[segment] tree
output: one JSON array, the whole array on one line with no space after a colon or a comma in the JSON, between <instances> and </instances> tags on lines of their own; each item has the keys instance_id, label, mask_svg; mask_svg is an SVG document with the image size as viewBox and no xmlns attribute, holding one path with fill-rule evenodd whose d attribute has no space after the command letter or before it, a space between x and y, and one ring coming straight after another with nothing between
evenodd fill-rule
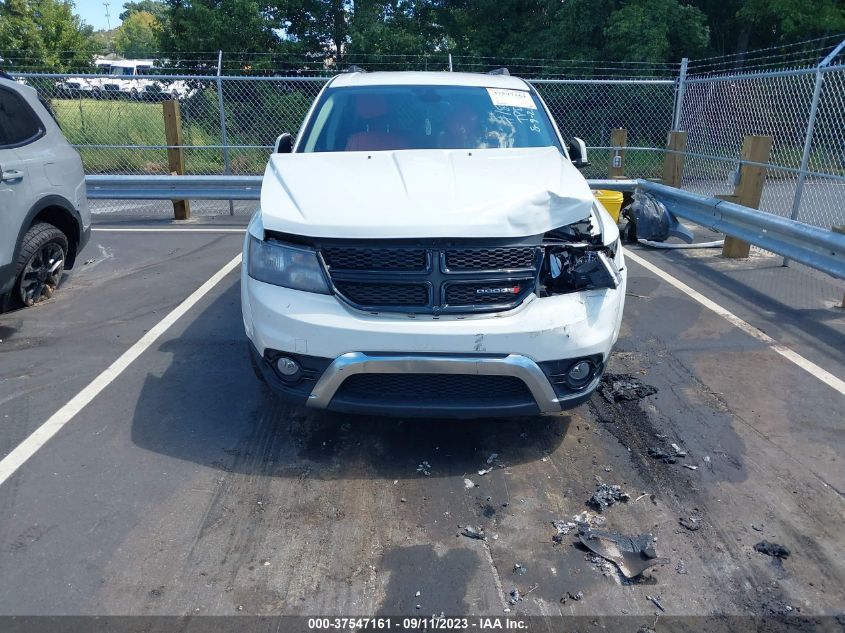
<instances>
[{"instance_id":1,"label":"tree","mask_svg":"<svg viewBox=\"0 0 845 633\"><path fill-rule=\"evenodd\" d=\"M119 14L119 18L123 23L132 15L139 12L146 12L152 14L159 23L165 23L168 18L168 7L165 3L158 0L140 0L136 2L133 1L127 2L123 5L123 11Z\"/></svg>"},{"instance_id":2,"label":"tree","mask_svg":"<svg viewBox=\"0 0 845 633\"><path fill-rule=\"evenodd\" d=\"M676 61L685 56L690 57L704 52L709 44L709 31L704 13L696 7L680 3L676 0L633 0L611 13L604 31L606 52L609 58L618 61L655 62Z\"/></svg>"},{"instance_id":3,"label":"tree","mask_svg":"<svg viewBox=\"0 0 845 633\"><path fill-rule=\"evenodd\" d=\"M283 24L288 35L302 44L305 50L312 53L325 52L335 57L338 61L342 59L349 41L351 16L353 8L353 0L285 0L275 4L275 13Z\"/></svg>"},{"instance_id":4,"label":"tree","mask_svg":"<svg viewBox=\"0 0 845 633\"><path fill-rule=\"evenodd\" d=\"M0 51L14 51L16 56L28 60L29 64L56 71L65 71L70 69L91 66L97 46L93 38L93 29L73 13L73 4L67 0L5 0L0 6Z\"/></svg>"},{"instance_id":5,"label":"tree","mask_svg":"<svg viewBox=\"0 0 845 633\"><path fill-rule=\"evenodd\" d=\"M167 51L182 52L208 52L220 50L253 53L274 51L278 44L277 26L268 6L258 0L166 0L170 21L162 36L162 45Z\"/></svg>"},{"instance_id":6,"label":"tree","mask_svg":"<svg viewBox=\"0 0 845 633\"><path fill-rule=\"evenodd\" d=\"M353 55L423 55L435 52L443 48L442 32L438 24L432 6L429 2L402 0L360 0L355 3L354 9L349 19L349 31L348 52Z\"/></svg>"},{"instance_id":7,"label":"tree","mask_svg":"<svg viewBox=\"0 0 845 633\"><path fill-rule=\"evenodd\" d=\"M128 58L138 58L149 57L159 49L159 35L162 27L153 14L146 11L139 11L129 14L117 31L115 39L115 46L118 53Z\"/></svg>"}]
</instances>

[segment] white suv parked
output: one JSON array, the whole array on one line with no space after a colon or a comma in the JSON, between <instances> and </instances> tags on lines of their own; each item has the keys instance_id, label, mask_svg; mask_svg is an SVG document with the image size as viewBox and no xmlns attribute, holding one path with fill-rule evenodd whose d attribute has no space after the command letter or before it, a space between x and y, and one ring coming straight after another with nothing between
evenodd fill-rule
<instances>
[{"instance_id":1,"label":"white suv parked","mask_svg":"<svg viewBox=\"0 0 845 633\"><path fill-rule=\"evenodd\" d=\"M83 166L78 153L66 140L54 119L33 88L18 84L7 75L0 73L0 312L6 305L18 303L28 306L50 297L60 282L63 270L70 268L90 237L90 215L87 202Z\"/></svg>"},{"instance_id":2,"label":"white suv parked","mask_svg":"<svg viewBox=\"0 0 845 633\"><path fill-rule=\"evenodd\" d=\"M568 152L542 98L525 81L502 74L356 72L332 78L315 101L294 144L290 135L281 135L264 175L260 207L248 226L242 269L242 312L255 367L273 390L291 402L343 412L409 416L465 417L553 413L585 401L597 386L620 328L627 276L617 226L595 197L574 164L586 163L584 145L575 138Z\"/></svg>"}]
</instances>

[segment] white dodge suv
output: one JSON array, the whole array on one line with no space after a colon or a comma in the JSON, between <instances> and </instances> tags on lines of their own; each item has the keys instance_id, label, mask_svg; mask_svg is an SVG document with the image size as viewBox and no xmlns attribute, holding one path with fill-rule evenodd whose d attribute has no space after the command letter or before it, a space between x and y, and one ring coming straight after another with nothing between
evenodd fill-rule
<instances>
[{"instance_id":1,"label":"white dodge suv","mask_svg":"<svg viewBox=\"0 0 845 633\"><path fill-rule=\"evenodd\" d=\"M468 417L526 415L557 412L585 401L597 386L620 328L627 276L617 226L593 195L575 165L587 162L583 144L575 138L568 151L541 97L525 81L508 75L419 72L352 72L329 80L311 108L295 143L289 134L280 136L264 174L260 207L248 225L242 269L242 312L255 368L274 391L290 402L342 412L408 416Z\"/></svg>"}]
</instances>

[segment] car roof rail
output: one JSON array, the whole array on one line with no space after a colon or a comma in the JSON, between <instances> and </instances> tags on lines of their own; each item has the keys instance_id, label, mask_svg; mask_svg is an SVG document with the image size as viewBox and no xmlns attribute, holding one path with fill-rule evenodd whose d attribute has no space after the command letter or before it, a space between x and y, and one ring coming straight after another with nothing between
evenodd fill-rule
<instances>
[{"instance_id":1,"label":"car roof rail","mask_svg":"<svg viewBox=\"0 0 845 633\"><path fill-rule=\"evenodd\" d=\"M499 75L510 76L510 73L507 67L502 67L498 68L488 71L487 75L488 74L493 75Z\"/></svg>"},{"instance_id":2,"label":"car roof rail","mask_svg":"<svg viewBox=\"0 0 845 633\"><path fill-rule=\"evenodd\" d=\"M357 65L351 65L342 72L347 73L366 73L367 71L363 68Z\"/></svg>"}]
</instances>

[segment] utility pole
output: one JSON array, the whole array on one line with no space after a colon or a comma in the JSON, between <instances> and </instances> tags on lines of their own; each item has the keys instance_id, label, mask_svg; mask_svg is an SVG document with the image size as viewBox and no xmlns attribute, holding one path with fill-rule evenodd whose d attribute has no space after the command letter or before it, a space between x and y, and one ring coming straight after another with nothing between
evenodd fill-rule
<instances>
[{"instance_id":1,"label":"utility pole","mask_svg":"<svg viewBox=\"0 0 845 633\"><path fill-rule=\"evenodd\" d=\"M111 30L110 21L110 13L109 11L110 3L106 1L107 2L102 2L105 7L105 15L107 22L108 30Z\"/></svg>"}]
</instances>

